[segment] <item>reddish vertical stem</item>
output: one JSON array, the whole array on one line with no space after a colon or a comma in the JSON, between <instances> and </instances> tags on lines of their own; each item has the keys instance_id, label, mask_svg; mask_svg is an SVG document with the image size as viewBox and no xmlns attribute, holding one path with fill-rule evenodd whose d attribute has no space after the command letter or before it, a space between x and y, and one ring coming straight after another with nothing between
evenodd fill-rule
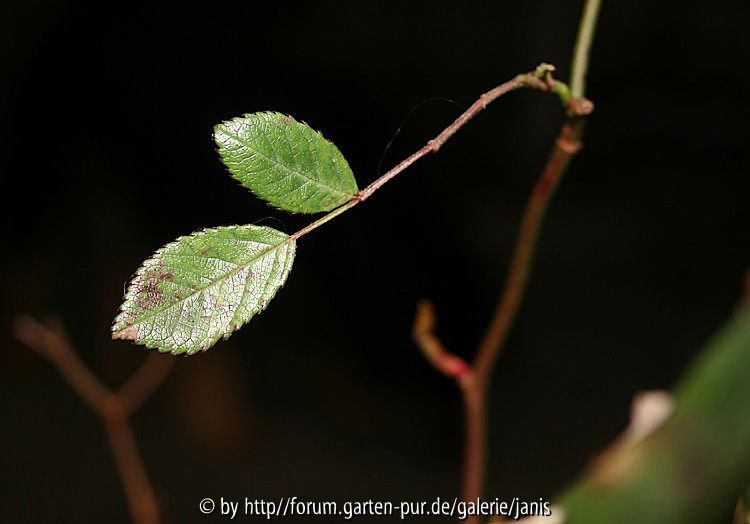
<instances>
[{"instance_id":1,"label":"reddish vertical stem","mask_svg":"<svg viewBox=\"0 0 750 524\"><path fill-rule=\"evenodd\" d=\"M578 29L571 71L570 98L566 103L571 117L563 127L542 173L533 190L525 211L512 261L501 298L480 345L472 367L475 380L463 393L466 407L464 483L464 500L471 501L481 496L485 473L487 448L486 423L489 385L494 366L500 354L516 316L525 292L537 243L548 205L571 160L581 147L580 141L584 125L583 117L593 111L593 104L584 98L590 50L594 35L600 8L601 0L586 0ZM467 524L478 524L480 519L477 515L466 520Z\"/></svg>"},{"instance_id":2,"label":"reddish vertical stem","mask_svg":"<svg viewBox=\"0 0 750 524\"><path fill-rule=\"evenodd\" d=\"M493 368L503 346L515 318L527 285L539 236L548 205L571 159L580 148L579 136L582 130L583 120L577 119L569 122L563 127L544 169L543 173L537 181L530 196L522 221L518 238L503 293L480 345L474 363L474 369L480 389L486 388Z\"/></svg>"},{"instance_id":3,"label":"reddish vertical stem","mask_svg":"<svg viewBox=\"0 0 750 524\"><path fill-rule=\"evenodd\" d=\"M476 382L473 378L460 385L464 404L464 423L465 427L464 444L464 457L462 479L462 499L467 502L475 500L481 496L485 475L487 439L485 402L486 394L478 389ZM477 517L469 517L466 522L479 522Z\"/></svg>"},{"instance_id":4,"label":"reddish vertical stem","mask_svg":"<svg viewBox=\"0 0 750 524\"><path fill-rule=\"evenodd\" d=\"M486 471L487 445L487 410L489 385L495 363L500 354L516 316L526 289L540 232L548 206L571 160L580 148L580 138L583 127L583 119L574 118L564 125L541 175L531 193L522 221L514 253L502 295L483 338L472 366L474 380L463 384L462 390L465 408L465 433L463 483L462 499L467 502L474 501L481 497ZM479 524L480 516L471 516L466 520L466 524Z\"/></svg>"}]
</instances>

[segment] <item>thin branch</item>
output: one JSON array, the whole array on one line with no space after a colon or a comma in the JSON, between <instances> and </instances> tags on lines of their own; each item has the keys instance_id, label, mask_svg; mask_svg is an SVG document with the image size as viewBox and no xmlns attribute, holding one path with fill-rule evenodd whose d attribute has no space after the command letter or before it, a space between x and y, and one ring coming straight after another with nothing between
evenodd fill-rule
<instances>
[{"instance_id":1,"label":"thin branch","mask_svg":"<svg viewBox=\"0 0 750 524\"><path fill-rule=\"evenodd\" d=\"M106 421L105 426L110 447L125 491L133 521L138 524L158 524L160 520L158 505L152 488L130 424L127 419Z\"/></svg>"},{"instance_id":2,"label":"thin branch","mask_svg":"<svg viewBox=\"0 0 750 524\"><path fill-rule=\"evenodd\" d=\"M544 218L550 202L570 161L581 146L580 142L575 138L579 121L572 121L564 126L541 176L536 183L529 199L522 221L515 249L501 298L480 345L473 365L477 378L477 387L483 389L487 386L495 363L503 347L516 316L525 292Z\"/></svg>"},{"instance_id":3,"label":"thin branch","mask_svg":"<svg viewBox=\"0 0 750 524\"><path fill-rule=\"evenodd\" d=\"M464 448L462 478L462 499L467 502L476 501L481 495L486 473L487 437L486 393L477 387L476 378L473 376L471 381L466 381L461 389L464 406ZM469 516L466 522L470 524L479 522L479 516Z\"/></svg>"},{"instance_id":4,"label":"thin branch","mask_svg":"<svg viewBox=\"0 0 750 524\"><path fill-rule=\"evenodd\" d=\"M465 502L481 497L485 474L485 462L487 442L486 428L488 389L494 366L502 350L514 321L525 293L545 215L551 200L572 159L582 146L580 141L584 123L583 117L593 111L593 104L584 98L586 73L588 68L589 54L600 6L600 0L586 0L577 37L571 75L571 88L567 93L565 84L548 82L549 90L556 92L566 104L570 118L561 130L542 174L534 186L523 217L516 245L506 281L500 300L481 342L472 365L474 379L470 384L471 392L463 391L464 399L470 398L472 402L466 404L464 489L463 494ZM478 524L479 517L470 517L466 524Z\"/></svg>"},{"instance_id":5,"label":"thin branch","mask_svg":"<svg viewBox=\"0 0 750 524\"><path fill-rule=\"evenodd\" d=\"M594 36L601 4L601 0L587 0L580 20L578 32L571 69L570 84L572 97L578 99L583 98L585 94L586 80L589 62L590 51Z\"/></svg>"},{"instance_id":6,"label":"thin branch","mask_svg":"<svg viewBox=\"0 0 750 524\"><path fill-rule=\"evenodd\" d=\"M59 326L53 327L47 326L27 316L21 316L15 321L14 330L17 338L29 347L52 362L77 394L97 413L101 415L102 401L110 395L109 391L93 373L89 370L69 344L66 335Z\"/></svg>"},{"instance_id":7,"label":"thin branch","mask_svg":"<svg viewBox=\"0 0 750 524\"><path fill-rule=\"evenodd\" d=\"M522 222L515 250L502 296L478 350L474 365L480 386L485 387L517 313L525 291L544 217L549 204L572 158L583 147L580 141L583 130L583 116L588 113L573 115L562 128L543 172L532 192ZM589 51L593 37L601 0L587 0L584 7L575 48L571 77L571 101L569 107L576 105L575 100L591 103L584 98L585 78L588 67ZM593 104L587 110L593 110Z\"/></svg>"},{"instance_id":8,"label":"thin branch","mask_svg":"<svg viewBox=\"0 0 750 524\"><path fill-rule=\"evenodd\" d=\"M163 382L172 366L174 359L150 355L116 394L110 391L85 365L69 342L61 324L45 325L27 316L22 316L15 321L14 330L17 338L55 365L74 391L83 399L100 418L105 426L109 442L126 495L133 521L137 524L159 524L158 506L131 428L129 417L153 392Z\"/></svg>"},{"instance_id":9,"label":"thin branch","mask_svg":"<svg viewBox=\"0 0 750 524\"><path fill-rule=\"evenodd\" d=\"M570 113L576 115L589 114L594 106L587 100L572 101L568 87L563 83L553 79L551 75L555 68L548 64L540 64L535 71L519 75L508 81L483 94L461 115L438 135L419 150L395 166L353 197L350 201L310 224L292 235L289 239L296 240L316 229L327 222L365 200L397 175L426 155L436 152L460 129L493 101L510 92L522 88L530 88L555 93L568 108Z\"/></svg>"},{"instance_id":10,"label":"thin branch","mask_svg":"<svg viewBox=\"0 0 750 524\"><path fill-rule=\"evenodd\" d=\"M487 449L487 418L488 388L495 362L498 358L517 313L526 288L539 235L548 205L570 161L581 145L574 138L577 126L575 120L564 126L543 172L534 187L523 218L518 239L506 282L500 301L481 343L472 365L474 380L462 390L466 410L463 483L463 501L473 501L481 496L485 477ZM476 524L481 520L476 515L468 518L466 524Z\"/></svg>"},{"instance_id":11,"label":"thin branch","mask_svg":"<svg viewBox=\"0 0 750 524\"><path fill-rule=\"evenodd\" d=\"M414 331L415 341L430 362L442 373L455 377L455 369L465 369L460 382L465 408L465 443L462 498L470 502L481 496L486 464L486 418L487 390L492 371L517 313L525 290L541 228L548 205L571 159L581 147L579 139L582 128L582 118L593 110L593 104L585 98L573 98L567 86L551 77L552 67L544 64L533 73L519 76L484 95L435 139L387 173L360 193L359 201L363 200L400 172L426 154L436 151L459 129L490 102L505 93L523 86L556 93L564 103L571 118L563 128L542 174L535 186L526 209L505 287L497 308L471 366L462 361L456 368L456 357L447 351L433 334L434 316L430 306L423 303L419 306ZM467 522L471 524L479 521L478 517L470 517ZM318 226L314 224L305 229L303 234ZM355 200L346 206L353 207ZM320 222L328 221L326 216Z\"/></svg>"},{"instance_id":12,"label":"thin branch","mask_svg":"<svg viewBox=\"0 0 750 524\"><path fill-rule=\"evenodd\" d=\"M321 218L313 222L307 226L293 234L290 238L292 240L296 240L316 229L322 225L355 206L360 201L354 199L335 209Z\"/></svg>"},{"instance_id":13,"label":"thin branch","mask_svg":"<svg viewBox=\"0 0 750 524\"><path fill-rule=\"evenodd\" d=\"M161 354L150 352L141 365L118 391L117 394L125 410L129 414L135 412L153 393L161 384L169 373L173 366L174 362L174 358L168 358Z\"/></svg>"},{"instance_id":14,"label":"thin branch","mask_svg":"<svg viewBox=\"0 0 750 524\"><path fill-rule=\"evenodd\" d=\"M527 76L533 76L532 72L527 75L520 75L513 79L502 84L482 95L462 114L436 137L428 142L425 146L379 178L359 193L358 200L363 201L402 171L427 154L437 152L456 132L494 100L512 91L526 87L540 87L526 81Z\"/></svg>"},{"instance_id":15,"label":"thin branch","mask_svg":"<svg viewBox=\"0 0 750 524\"><path fill-rule=\"evenodd\" d=\"M472 495L480 490L484 470L486 445L476 446L476 440L486 438L485 423L481 400L474 385L474 376L470 365L446 349L444 345L434 333L436 318L433 304L426 300L421 300L418 304L413 326L413 339L425 357L439 372L455 380L461 390L464 404L465 427L473 433L465 441L465 445L462 487L464 500L470 500Z\"/></svg>"},{"instance_id":16,"label":"thin branch","mask_svg":"<svg viewBox=\"0 0 750 524\"><path fill-rule=\"evenodd\" d=\"M448 351L434 333L436 322L433 304L426 300L421 300L417 305L417 310L414 321L412 334L415 343L420 349L427 360L441 373L460 382L470 378L471 368L464 360Z\"/></svg>"}]
</instances>

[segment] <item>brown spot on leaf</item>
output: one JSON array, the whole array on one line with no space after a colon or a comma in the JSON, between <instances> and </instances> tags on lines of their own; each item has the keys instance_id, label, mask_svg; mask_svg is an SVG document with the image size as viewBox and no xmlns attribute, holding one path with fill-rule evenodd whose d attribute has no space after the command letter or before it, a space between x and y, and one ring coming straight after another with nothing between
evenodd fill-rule
<instances>
[{"instance_id":1,"label":"brown spot on leaf","mask_svg":"<svg viewBox=\"0 0 750 524\"><path fill-rule=\"evenodd\" d=\"M211 249L209 246L205 246L200 250L200 254L203 255L205 255L209 253Z\"/></svg>"},{"instance_id":2,"label":"brown spot on leaf","mask_svg":"<svg viewBox=\"0 0 750 524\"><path fill-rule=\"evenodd\" d=\"M290 115L286 115L282 120L282 123L285 125L290 125L293 120L293 119Z\"/></svg>"},{"instance_id":3,"label":"brown spot on leaf","mask_svg":"<svg viewBox=\"0 0 750 524\"><path fill-rule=\"evenodd\" d=\"M126 340L137 341L138 337L138 331L136 326L131 325L122 329L112 332L112 338L116 340Z\"/></svg>"},{"instance_id":4,"label":"brown spot on leaf","mask_svg":"<svg viewBox=\"0 0 750 524\"><path fill-rule=\"evenodd\" d=\"M132 325L135 321L136 317L134 313L127 311L129 312L123 312L119 318L118 316L118 324L122 324L126 326L128 326Z\"/></svg>"},{"instance_id":5,"label":"brown spot on leaf","mask_svg":"<svg viewBox=\"0 0 750 524\"><path fill-rule=\"evenodd\" d=\"M162 299L162 293L158 288L158 282L152 281L143 282L143 286L139 290L135 300L137 306L144 309L151 309L160 303Z\"/></svg>"},{"instance_id":6,"label":"brown spot on leaf","mask_svg":"<svg viewBox=\"0 0 750 524\"><path fill-rule=\"evenodd\" d=\"M160 283L174 281L174 271L171 269L165 270L160 266L151 271L144 273L141 280L134 284L136 292L135 302L137 306L146 309L152 309L158 305L163 301L163 293L159 286Z\"/></svg>"}]
</instances>

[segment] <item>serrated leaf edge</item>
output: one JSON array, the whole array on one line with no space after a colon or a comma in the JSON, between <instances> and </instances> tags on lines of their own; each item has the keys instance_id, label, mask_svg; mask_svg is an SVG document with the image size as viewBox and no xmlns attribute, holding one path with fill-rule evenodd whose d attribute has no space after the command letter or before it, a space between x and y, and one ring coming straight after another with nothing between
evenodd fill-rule
<instances>
[{"instance_id":1,"label":"serrated leaf edge","mask_svg":"<svg viewBox=\"0 0 750 524\"><path fill-rule=\"evenodd\" d=\"M121 322L127 322L124 317L130 313L125 310L125 304L138 293L136 282L149 268L147 266L149 262L156 260L168 249L188 238L194 238L225 229L241 229L246 228L265 229L286 235L286 240L276 245L271 245L269 249L261 253L255 260L270 253L288 243L291 248L291 252L285 259L293 263L296 253L296 242L294 238L280 231L266 226L244 225L230 225L217 227L206 228L194 232L188 235L183 235L157 249L150 257L144 260L128 282L127 289L111 328L111 335L113 340L126 340L142 346L148 349L155 349L162 353L170 353L174 355L185 354L189 356L199 352L204 352L211 348L219 339L200 349L183 351L164 349L150 342L142 342L138 340L137 324L131 324L126 327L117 329L117 325ZM285 267L281 274L286 273L274 292L262 307L253 312L253 317L266 309L267 305L276 295L286 282L290 270ZM195 294L211 287L220 281L216 280L205 288L196 291L182 298L178 301L156 312L148 318L165 311ZM219 338L225 340L251 320L252 317L246 321L232 326L232 329ZM226 274L237 272L247 268L243 265L239 265Z\"/></svg>"},{"instance_id":2,"label":"serrated leaf edge","mask_svg":"<svg viewBox=\"0 0 750 524\"><path fill-rule=\"evenodd\" d=\"M241 187L248 190L254 195L265 202L269 206L279 210L291 213L313 214L331 211L343 205L357 194L359 188L348 161L335 143L325 137L322 133L305 122L296 120L293 116L277 111L259 111L252 113L245 113L241 116L222 121L213 127L213 138L216 145L215 150L225 168L232 178L238 182ZM320 211L311 212L297 211L285 208L270 202L264 197L248 186L234 174L226 164L221 154L221 149L218 145L217 134L219 127L243 118L251 117L259 115L275 115L306 126L339 152L353 178L355 190L351 193L341 191L331 187L300 172L292 170L261 153L249 145L246 141L235 135L227 133L224 134L241 143L266 160L282 167L332 193L346 197L340 202L325 208Z\"/></svg>"}]
</instances>

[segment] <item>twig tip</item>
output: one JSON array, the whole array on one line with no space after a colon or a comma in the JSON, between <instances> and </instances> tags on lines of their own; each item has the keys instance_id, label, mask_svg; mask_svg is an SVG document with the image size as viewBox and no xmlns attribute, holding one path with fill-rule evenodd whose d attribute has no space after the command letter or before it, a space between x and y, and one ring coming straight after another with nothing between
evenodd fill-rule
<instances>
[{"instance_id":1,"label":"twig tip","mask_svg":"<svg viewBox=\"0 0 750 524\"><path fill-rule=\"evenodd\" d=\"M435 311L433 304L428 299L420 299L417 303L413 329L415 334L422 333L431 332L434 328L436 324Z\"/></svg>"}]
</instances>

